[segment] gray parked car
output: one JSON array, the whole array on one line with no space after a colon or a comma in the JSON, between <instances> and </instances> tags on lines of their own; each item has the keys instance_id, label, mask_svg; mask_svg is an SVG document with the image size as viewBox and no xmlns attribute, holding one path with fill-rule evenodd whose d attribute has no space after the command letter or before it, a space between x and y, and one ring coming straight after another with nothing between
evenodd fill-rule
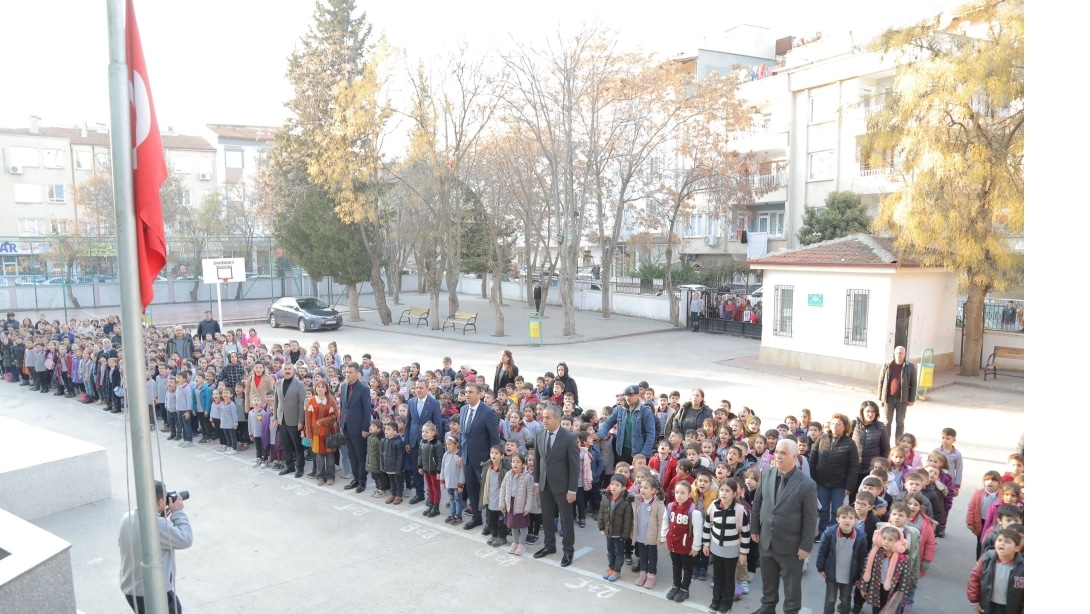
<instances>
[{"instance_id":1,"label":"gray parked car","mask_svg":"<svg viewBox=\"0 0 1090 614\"><path fill-rule=\"evenodd\" d=\"M281 325L294 326L301 332L326 328L337 330L343 325L343 318L338 312L323 301L313 297L283 297L274 302L268 309L267 319L271 327L277 328Z\"/></svg>"}]
</instances>

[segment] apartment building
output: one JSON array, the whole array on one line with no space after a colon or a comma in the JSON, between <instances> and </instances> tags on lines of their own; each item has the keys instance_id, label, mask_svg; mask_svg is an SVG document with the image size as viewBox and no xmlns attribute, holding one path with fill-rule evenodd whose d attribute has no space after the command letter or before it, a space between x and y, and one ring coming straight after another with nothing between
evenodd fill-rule
<instances>
[{"instance_id":1,"label":"apartment building","mask_svg":"<svg viewBox=\"0 0 1090 614\"><path fill-rule=\"evenodd\" d=\"M30 117L26 127L0 128L0 154L3 164L0 174L0 210L6 213L0 217L0 265L6 275L19 274L26 268L19 258L35 259L37 267L53 248L53 241L35 241L30 237L53 237L72 234L87 236L110 236L114 235L112 220L97 219L86 207L77 205L73 196L73 188L111 171L110 136L106 125L70 127L42 126L38 117ZM167 165L181 179L181 204L194 204L203 195L215 190L217 185L216 150L204 137L180 134L167 130L162 135Z\"/></svg>"},{"instance_id":2,"label":"apartment building","mask_svg":"<svg viewBox=\"0 0 1090 614\"><path fill-rule=\"evenodd\" d=\"M711 267L730 259L745 260L778 250L799 247L797 235L806 207L822 207L830 191L857 191L875 213L880 195L897 189L896 178L889 168L869 168L859 145L866 130L866 113L879 107L893 83L895 68L892 59L866 50L851 34L816 34L806 38L786 37L766 42L773 47L774 59L735 64L733 72L739 80L738 95L752 111L751 127L734 137L734 148L756 155L760 173L751 179L762 194L738 209L731 219L701 212L685 221L682 250L689 261Z\"/></svg>"}]
</instances>

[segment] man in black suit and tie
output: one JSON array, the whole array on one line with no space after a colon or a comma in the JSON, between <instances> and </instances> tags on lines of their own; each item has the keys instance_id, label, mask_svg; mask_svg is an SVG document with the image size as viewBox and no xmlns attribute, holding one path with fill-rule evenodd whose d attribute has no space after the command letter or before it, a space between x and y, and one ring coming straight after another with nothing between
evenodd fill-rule
<instances>
[{"instance_id":1,"label":"man in black suit and tie","mask_svg":"<svg viewBox=\"0 0 1090 614\"><path fill-rule=\"evenodd\" d=\"M355 489L357 493L364 492L367 484L366 459L367 438L373 411L369 386L360 380L360 368L358 363L353 362L345 367L346 382L342 387L340 398L342 425L353 475L352 481L343 488L346 490Z\"/></svg>"},{"instance_id":2,"label":"man in black suit and tie","mask_svg":"<svg viewBox=\"0 0 1090 614\"><path fill-rule=\"evenodd\" d=\"M760 482L754 498L751 517L751 533L753 541L759 544L763 594L761 608L753 614L775 614L779 596L779 584L782 575L784 587L784 614L798 614L802 605L801 581L803 562L810 554L817 531L818 503L815 481L797 468L798 446L793 440L780 440L776 446L772 467L761 472Z\"/></svg>"},{"instance_id":3,"label":"man in black suit and tie","mask_svg":"<svg viewBox=\"0 0 1090 614\"><path fill-rule=\"evenodd\" d=\"M419 450L418 445L422 438L422 427L429 422L433 423L438 429L441 424L441 413L438 400L428 394L426 381L419 380L414 383L414 397L409 400L406 427L407 439L405 443L406 451L409 455L413 478L413 485L416 491L409 503L416 504L424 500L424 476L416 471Z\"/></svg>"},{"instance_id":4,"label":"man in black suit and tie","mask_svg":"<svg viewBox=\"0 0 1090 614\"><path fill-rule=\"evenodd\" d=\"M481 401L483 394L483 386L475 383L468 383L465 392L467 403L460 409L461 423L461 455L464 474L464 490L467 500L472 507L472 520L464 525L464 530L471 530L483 524L480 507L480 481L482 464L489 460L491 447L499 444L498 417L492 408Z\"/></svg>"},{"instance_id":5,"label":"man in black suit and tie","mask_svg":"<svg viewBox=\"0 0 1090 614\"><path fill-rule=\"evenodd\" d=\"M560 565L565 568L571 564L574 556L574 518L572 505L575 501L580 469L579 451L575 436L572 432L561 428L556 408L549 407L544 410L542 420L543 428L536 437L534 452L535 469L533 478L541 501L542 519L545 531L544 546L534 554L534 558L542 558L557 551L553 519L559 510L563 539L563 554Z\"/></svg>"}]
</instances>

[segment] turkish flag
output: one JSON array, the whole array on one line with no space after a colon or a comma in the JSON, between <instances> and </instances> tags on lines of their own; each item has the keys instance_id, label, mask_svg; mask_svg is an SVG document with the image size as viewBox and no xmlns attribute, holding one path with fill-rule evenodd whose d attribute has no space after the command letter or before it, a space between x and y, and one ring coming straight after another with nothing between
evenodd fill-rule
<instances>
[{"instance_id":1,"label":"turkish flag","mask_svg":"<svg viewBox=\"0 0 1090 614\"><path fill-rule=\"evenodd\" d=\"M127 0L125 32L129 75L133 148L133 186L136 226L136 233L142 307L145 311L154 298L153 282L166 264L165 232L160 194L160 189L168 174L163 147L152 100L149 80L134 12L133 0Z\"/></svg>"}]
</instances>

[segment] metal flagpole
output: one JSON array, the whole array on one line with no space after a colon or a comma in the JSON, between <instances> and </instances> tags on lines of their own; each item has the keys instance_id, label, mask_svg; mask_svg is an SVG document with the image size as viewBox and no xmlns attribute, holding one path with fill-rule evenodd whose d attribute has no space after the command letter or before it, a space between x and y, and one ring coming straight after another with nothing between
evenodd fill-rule
<instances>
[{"instance_id":1,"label":"metal flagpole","mask_svg":"<svg viewBox=\"0 0 1090 614\"><path fill-rule=\"evenodd\" d=\"M166 599L167 590L160 561L161 555L149 429L145 383L146 366L144 362L141 291L136 239L136 222L133 187L134 156L131 121L129 72L125 31L126 17L126 0L107 0L107 11L109 42L109 82L111 117L111 143L113 184L120 272L122 340L125 359L125 403L128 412L133 458L133 468L142 551L142 571L145 605L150 614L168 614Z\"/></svg>"}]
</instances>

